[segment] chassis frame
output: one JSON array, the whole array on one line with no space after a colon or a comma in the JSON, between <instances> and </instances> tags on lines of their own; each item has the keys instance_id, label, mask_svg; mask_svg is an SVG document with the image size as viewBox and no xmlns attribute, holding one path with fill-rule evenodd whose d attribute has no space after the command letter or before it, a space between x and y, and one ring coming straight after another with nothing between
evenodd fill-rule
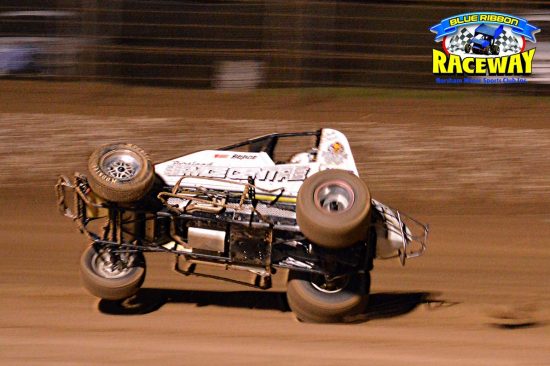
<instances>
[{"instance_id":1,"label":"chassis frame","mask_svg":"<svg viewBox=\"0 0 550 366\"><path fill-rule=\"evenodd\" d=\"M306 239L293 219L282 217L275 220L264 212L271 209L291 213L295 211L295 205L282 201L282 191L273 190L274 197L269 200L258 199L255 194L255 185L252 179L242 185L242 192L222 192L199 188L195 189L181 188L182 177L174 187L166 187L155 193L151 204L120 204L98 200L91 191L86 177L76 172L71 180L66 176L60 176L56 185L57 203L60 212L74 221L81 232L85 234L95 247L108 248L114 264L121 253L167 253L175 255L174 269L178 273L212 278L263 289L271 288L272 276L279 268L324 276L327 281L354 273L365 274L372 270L376 252L377 234L381 225L387 233L393 232L401 236L402 242L397 254L403 266L407 259L422 255L426 249L429 227L399 211L372 200L375 216L370 225L367 240L342 250L329 250L314 245ZM209 228L213 227L227 232L225 250L221 252L195 250L189 246L185 236L185 226L190 222ZM247 271L251 276L247 282L198 271L197 267L204 264L215 265L232 270ZM101 219L104 224L95 230L88 226ZM67 191L72 191L72 206L68 202ZM206 180L213 179L198 177Z\"/></svg>"}]
</instances>

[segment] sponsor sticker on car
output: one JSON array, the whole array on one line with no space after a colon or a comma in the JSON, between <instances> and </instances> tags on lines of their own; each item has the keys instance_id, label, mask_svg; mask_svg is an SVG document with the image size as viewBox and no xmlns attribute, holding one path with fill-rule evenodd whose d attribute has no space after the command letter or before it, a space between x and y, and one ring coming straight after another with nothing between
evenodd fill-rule
<instances>
[{"instance_id":1,"label":"sponsor sticker on car","mask_svg":"<svg viewBox=\"0 0 550 366\"><path fill-rule=\"evenodd\" d=\"M174 161L166 167L164 174L168 176L178 176L201 177L236 180L246 180L251 177L259 181L281 182L286 181L302 181L306 179L310 168L306 166L293 166L285 165L261 168L259 167L226 167L212 166L200 164L190 164Z\"/></svg>"}]
</instances>

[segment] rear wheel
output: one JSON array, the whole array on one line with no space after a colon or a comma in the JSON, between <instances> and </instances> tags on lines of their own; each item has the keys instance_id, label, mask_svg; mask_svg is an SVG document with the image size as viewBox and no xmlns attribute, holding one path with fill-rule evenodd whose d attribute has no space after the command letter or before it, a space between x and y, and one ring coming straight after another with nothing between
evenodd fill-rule
<instances>
[{"instance_id":1,"label":"rear wheel","mask_svg":"<svg viewBox=\"0 0 550 366\"><path fill-rule=\"evenodd\" d=\"M296 214L298 225L305 236L312 242L322 247L330 249L340 249L348 247L362 240L366 240L370 215L371 200L369 191L365 183L357 176L347 171L335 169L319 172L306 179L299 190L297 198Z\"/></svg>"},{"instance_id":2,"label":"rear wheel","mask_svg":"<svg viewBox=\"0 0 550 366\"><path fill-rule=\"evenodd\" d=\"M295 272L290 272L287 290L287 297L290 308L295 314L298 319L305 322L324 323L343 322L348 317L361 313L365 308L367 303L370 286L370 272L364 275L356 274L350 274L328 280L324 276L315 274Z\"/></svg>"},{"instance_id":3,"label":"rear wheel","mask_svg":"<svg viewBox=\"0 0 550 366\"><path fill-rule=\"evenodd\" d=\"M91 155L88 162L89 176L89 183L93 191L99 196L108 201L122 203L133 202L142 198L151 188L154 182L154 171L152 163L148 156L142 149L135 145L123 143L118 144L104 145L95 150Z\"/></svg>"},{"instance_id":4,"label":"rear wheel","mask_svg":"<svg viewBox=\"0 0 550 366\"><path fill-rule=\"evenodd\" d=\"M470 53L472 48L471 44L469 43L466 44L464 49L465 53Z\"/></svg>"},{"instance_id":5,"label":"rear wheel","mask_svg":"<svg viewBox=\"0 0 550 366\"><path fill-rule=\"evenodd\" d=\"M85 250L81 257L80 266L81 279L86 289L92 294L100 298L110 300L120 300L128 298L136 293L141 286L145 278L146 268L145 259L142 253L112 253L108 248L100 248L93 245Z\"/></svg>"}]
</instances>

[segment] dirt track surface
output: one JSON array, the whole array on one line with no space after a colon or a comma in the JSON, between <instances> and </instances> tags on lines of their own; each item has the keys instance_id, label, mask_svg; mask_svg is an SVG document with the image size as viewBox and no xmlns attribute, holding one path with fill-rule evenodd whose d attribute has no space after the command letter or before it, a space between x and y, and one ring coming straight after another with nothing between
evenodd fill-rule
<instances>
[{"instance_id":1,"label":"dirt track surface","mask_svg":"<svg viewBox=\"0 0 550 366\"><path fill-rule=\"evenodd\" d=\"M320 96L259 96L248 111L242 107L248 97L211 95L207 106L200 95L187 95L188 109L177 107L174 91L157 91L156 98L143 99L142 90L130 89L126 98L112 89L110 98L105 98L106 88L95 94L84 90L81 95L56 85L32 87L33 93L22 99L17 87L9 84L11 99L3 90L0 114L0 158L2 162L0 204L0 364L12 365L107 364L180 364L427 365L546 365L550 359L550 215L548 151L550 145L548 102L528 97L501 121L492 115L474 117L464 112L465 100L435 100L410 96L337 99ZM329 124L348 133L361 170L367 177L374 195L431 224L430 248L425 257L410 261L404 269L395 261L377 262L373 274L372 294L367 312L350 325L315 325L298 323L284 301L284 275L277 277L273 291L263 292L206 279L180 276L170 270L173 258L163 255L148 255L148 277L138 298L125 305L97 301L81 288L78 277L78 258L87 243L70 222L56 214L52 189L45 190L55 177L49 170L63 166L62 173L79 168L96 143L131 138L159 159L268 132L318 128ZM491 97L492 112L514 99ZM411 178L415 160L420 161L415 179ZM23 177L30 184L24 188L15 177ZM524 120L528 110L536 116L531 122ZM178 127L165 129L166 118ZM377 138L363 138L368 131ZM62 94L71 101L64 106ZM161 143L171 137L173 144Z\"/></svg>"},{"instance_id":2,"label":"dirt track surface","mask_svg":"<svg viewBox=\"0 0 550 366\"><path fill-rule=\"evenodd\" d=\"M253 291L234 285L193 277L184 277L171 271L171 257L163 255L148 255L148 276L140 297L126 307L99 301L81 289L78 277L78 258L86 243L70 222L57 217L51 200L35 204L36 213L1 217L0 296L0 363L8 365L115 364L203 365L208 364L392 365L546 365L550 357L550 302L548 238L550 234L550 216L423 216L433 227L429 253L423 258L412 261L404 268L394 261L376 263L369 309L354 325L312 325L297 322L284 304L284 278L277 278L274 290L269 292Z\"/></svg>"}]
</instances>

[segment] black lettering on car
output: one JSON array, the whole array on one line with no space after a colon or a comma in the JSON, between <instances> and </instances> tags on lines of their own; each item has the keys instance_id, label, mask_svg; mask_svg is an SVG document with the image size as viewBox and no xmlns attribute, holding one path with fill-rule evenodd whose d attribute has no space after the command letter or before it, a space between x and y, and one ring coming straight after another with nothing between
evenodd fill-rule
<instances>
[{"instance_id":1,"label":"black lettering on car","mask_svg":"<svg viewBox=\"0 0 550 366\"><path fill-rule=\"evenodd\" d=\"M235 154L230 158L234 159L245 160L251 160L256 159L257 156L255 155L247 155L239 154Z\"/></svg>"}]
</instances>

